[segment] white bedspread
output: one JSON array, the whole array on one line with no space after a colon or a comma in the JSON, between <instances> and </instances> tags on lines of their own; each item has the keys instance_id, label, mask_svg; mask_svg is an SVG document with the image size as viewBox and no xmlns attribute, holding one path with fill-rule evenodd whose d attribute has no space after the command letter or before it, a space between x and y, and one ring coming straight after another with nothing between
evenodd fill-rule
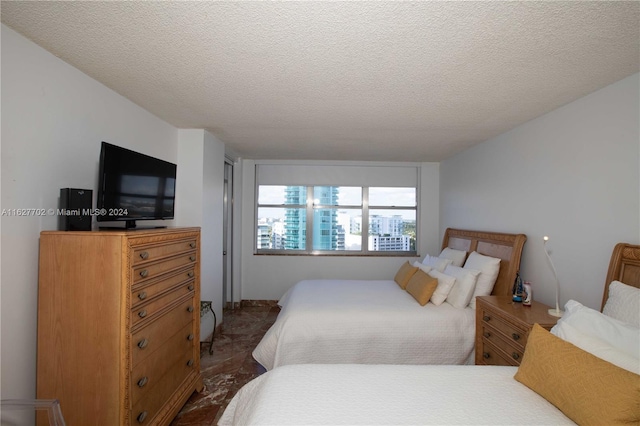
<instances>
[{"instance_id":1,"label":"white bedspread","mask_svg":"<svg viewBox=\"0 0 640 426\"><path fill-rule=\"evenodd\" d=\"M447 303L437 306L430 303L421 307L410 294L400 288L394 281L380 280L306 280L298 283L287 292L280 302L282 309L276 321L253 352L254 358L268 370L282 365L311 363L336 364L472 364L475 332L475 310L455 308Z\"/></svg>"},{"instance_id":2,"label":"white bedspread","mask_svg":"<svg viewBox=\"0 0 640 426\"><path fill-rule=\"evenodd\" d=\"M424 425L428 424L451 425L556 425L575 424L551 404L530 389L513 379L517 367L475 366L445 366L371 365L295 365L277 368L251 381L236 394L224 412L219 425L248 425L257 424L274 425L363 424Z\"/></svg>"}]
</instances>

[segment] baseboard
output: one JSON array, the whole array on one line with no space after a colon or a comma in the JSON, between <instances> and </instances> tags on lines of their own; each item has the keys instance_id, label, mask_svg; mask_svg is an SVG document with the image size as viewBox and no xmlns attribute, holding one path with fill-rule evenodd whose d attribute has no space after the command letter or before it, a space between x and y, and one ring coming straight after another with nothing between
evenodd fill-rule
<instances>
[{"instance_id":1,"label":"baseboard","mask_svg":"<svg viewBox=\"0 0 640 426\"><path fill-rule=\"evenodd\" d=\"M242 300L241 303L241 307L274 307L278 306L278 300Z\"/></svg>"},{"instance_id":2,"label":"baseboard","mask_svg":"<svg viewBox=\"0 0 640 426\"><path fill-rule=\"evenodd\" d=\"M225 310L232 309L238 309L244 307L274 307L278 306L278 300L243 300L240 302L226 302L224 308Z\"/></svg>"},{"instance_id":3,"label":"baseboard","mask_svg":"<svg viewBox=\"0 0 640 426\"><path fill-rule=\"evenodd\" d=\"M226 302L224 308L225 309L237 309L241 307L241 302Z\"/></svg>"}]
</instances>

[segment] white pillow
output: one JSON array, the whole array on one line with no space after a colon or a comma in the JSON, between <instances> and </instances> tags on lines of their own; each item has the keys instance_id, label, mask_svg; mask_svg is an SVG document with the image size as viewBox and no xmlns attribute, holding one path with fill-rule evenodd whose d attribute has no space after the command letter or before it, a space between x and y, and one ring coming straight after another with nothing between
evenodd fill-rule
<instances>
[{"instance_id":1,"label":"white pillow","mask_svg":"<svg viewBox=\"0 0 640 426\"><path fill-rule=\"evenodd\" d=\"M551 333L572 344L594 355L619 367L636 374L640 374L640 360L620 350L606 342L596 337L583 333L566 321L561 320L551 329Z\"/></svg>"},{"instance_id":2,"label":"white pillow","mask_svg":"<svg viewBox=\"0 0 640 426\"><path fill-rule=\"evenodd\" d=\"M574 300L569 300L565 305L565 312L557 324L567 323L579 331L585 334L599 339L637 359L640 358L640 328L607 316L593 309L587 307Z\"/></svg>"},{"instance_id":3,"label":"white pillow","mask_svg":"<svg viewBox=\"0 0 640 426\"><path fill-rule=\"evenodd\" d=\"M640 327L640 288L633 287L618 281L612 281L609 287L609 294L603 309L603 314L624 322L632 324L636 327Z\"/></svg>"},{"instance_id":4,"label":"white pillow","mask_svg":"<svg viewBox=\"0 0 640 426\"><path fill-rule=\"evenodd\" d=\"M453 277L433 269L428 274L438 280L438 284L436 289L432 295L430 300L433 304L437 306L443 303L446 299L448 295L455 283L456 279Z\"/></svg>"},{"instance_id":5,"label":"white pillow","mask_svg":"<svg viewBox=\"0 0 640 426\"><path fill-rule=\"evenodd\" d=\"M480 270L481 272L478 278L473 295L469 304L471 308L476 309L475 300L476 296L487 296L491 294L500 269L500 259L487 256L478 253L475 251L469 255L463 267L466 269Z\"/></svg>"},{"instance_id":6,"label":"white pillow","mask_svg":"<svg viewBox=\"0 0 640 426\"><path fill-rule=\"evenodd\" d=\"M453 262L449 259L445 259L434 256L431 256L427 254L425 258L423 259L422 263L433 268L434 269L440 272L443 272L447 265L451 264Z\"/></svg>"},{"instance_id":7,"label":"white pillow","mask_svg":"<svg viewBox=\"0 0 640 426\"><path fill-rule=\"evenodd\" d=\"M455 266L462 267L468 252L449 248L446 248L442 250L439 256L440 258L453 260L451 264Z\"/></svg>"},{"instance_id":8,"label":"white pillow","mask_svg":"<svg viewBox=\"0 0 640 426\"><path fill-rule=\"evenodd\" d=\"M412 265L420 269L426 273L429 273L433 268L420 262L416 261L414 261Z\"/></svg>"},{"instance_id":9,"label":"white pillow","mask_svg":"<svg viewBox=\"0 0 640 426\"><path fill-rule=\"evenodd\" d=\"M452 265L448 265L445 270L444 273L455 278L455 283L447 296L446 301L453 306L459 308L464 308L468 305L473 294L480 271L476 270L466 269Z\"/></svg>"}]
</instances>

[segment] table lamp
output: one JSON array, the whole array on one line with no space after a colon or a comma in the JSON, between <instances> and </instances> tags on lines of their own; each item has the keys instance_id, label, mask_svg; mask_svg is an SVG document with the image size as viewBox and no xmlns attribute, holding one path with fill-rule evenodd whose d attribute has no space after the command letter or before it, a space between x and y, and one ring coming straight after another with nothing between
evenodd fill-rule
<instances>
[{"instance_id":1,"label":"table lamp","mask_svg":"<svg viewBox=\"0 0 640 426\"><path fill-rule=\"evenodd\" d=\"M545 253L550 265L554 276L556 287L556 307L548 310L549 314L556 317L561 317L564 313L559 307L559 283L556 272L555 267L547 249L546 245L549 240L549 236L543 236L544 244L544 249Z\"/></svg>"}]
</instances>

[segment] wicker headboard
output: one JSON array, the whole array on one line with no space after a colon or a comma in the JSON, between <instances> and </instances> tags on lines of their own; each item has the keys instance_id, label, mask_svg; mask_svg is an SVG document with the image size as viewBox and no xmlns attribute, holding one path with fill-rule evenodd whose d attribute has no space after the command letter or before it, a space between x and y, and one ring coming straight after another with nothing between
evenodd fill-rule
<instances>
[{"instance_id":1,"label":"wicker headboard","mask_svg":"<svg viewBox=\"0 0 640 426\"><path fill-rule=\"evenodd\" d=\"M605 284L601 310L602 310L608 298L609 286L612 281L616 280L629 285L640 288L640 245L635 245L624 243L619 243L614 247Z\"/></svg>"},{"instance_id":2,"label":"wicker headboard","mask_svg":"<svg viewBox=\"0 0 640 426\"><path fill-rule=\"evenodd\" d=\"M522 234L512 234L481 231L463 230L448 228L445 232L442 245L443 249L447 247L454 249L467 251L468 254L474 251L484 255L501 259L499 274L493 289L492 295L512 295L512 291L517 272L519 271L522 252L524 244L526 241L526 235Z\"/></svg>"}]
</instances>

